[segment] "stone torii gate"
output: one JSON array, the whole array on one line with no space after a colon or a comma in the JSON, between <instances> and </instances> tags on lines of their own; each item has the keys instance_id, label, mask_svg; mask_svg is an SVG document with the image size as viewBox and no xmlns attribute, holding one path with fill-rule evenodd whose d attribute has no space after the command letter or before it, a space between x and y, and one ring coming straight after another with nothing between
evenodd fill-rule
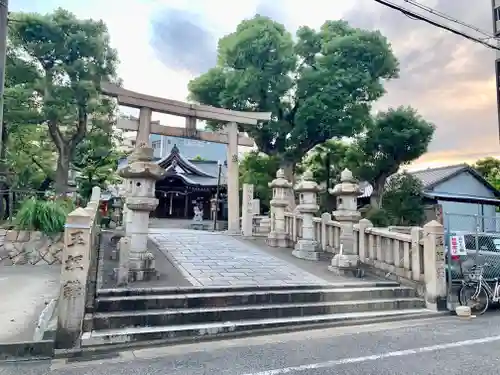
<instances>
[{"instance_id":1,"label":"stone torii gate","mask_svg":"<svg viewBox=\"0 0 500 375\"><path fill-rule=\"evenodd\" d=\"M227 162L228 220L228 231L235 233L240 232L240 215L239 198L238 145L253 147L254 143L252 139L242 134L238 134L238 124L251 125L256 125L258 121L267 121L271 119L271 112L245 112L229 110L205 105L194 104L147 95L125 89L117 85L109 83L101 83L101 90L103 94L117 98L119 104L130 107L140 109L139 120L121 120L118 127L124 130L137 131L136 148L141 146L149 145L149 134L155 134L189 138L226 144L228 145ZM181 128L161 125L151 120L152 111L179 116L186 118L186 128ZM225 134L196 130L196 119L205 120L213 120L226 123Z\"/></svg>"}]
</instances>

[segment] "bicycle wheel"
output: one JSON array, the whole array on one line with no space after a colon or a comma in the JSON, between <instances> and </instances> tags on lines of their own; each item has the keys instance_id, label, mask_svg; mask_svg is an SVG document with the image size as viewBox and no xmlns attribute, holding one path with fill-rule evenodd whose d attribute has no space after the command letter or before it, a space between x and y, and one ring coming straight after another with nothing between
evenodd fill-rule
<instances>
[{"instance_id":1,"label":"bicycle wheel","mask_svg":"<svg viewBox=\"0 0 500 375\"><path fill-rule=\"evenodd\" d=\"M469 306L471 308L471 312L477 315L482 315L488 309L489 303L489 298L488 294L482 286L478 291L477 285L464 285L459 292L461 305L465 306Z\"/></svg>"}]
</instances>

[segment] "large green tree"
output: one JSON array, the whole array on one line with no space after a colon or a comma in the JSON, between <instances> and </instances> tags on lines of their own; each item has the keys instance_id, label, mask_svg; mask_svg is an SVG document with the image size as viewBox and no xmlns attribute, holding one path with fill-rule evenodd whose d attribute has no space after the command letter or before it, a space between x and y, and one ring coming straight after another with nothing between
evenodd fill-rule
<instances>
[{"instance_id":1,"label":"large green tree","mask_svg":"<svg viewBox=\"0 0 500 375\"><path fill-rule=\"evenodd\" d=\"M33 78L30 87L32 91L31 101L36 103L37 111L42 117L42 124L46 126L57 152L57 158L55 178L55 188L58 195L67 192L70 163L76 147L85 139L89 117L103 104L98 92L99 85L102 80L115 80L117 59L115 51L110 47L107 29L103 21L85 20L77 19L74 15L62 9L58 9L53 13L44 15L31 13L11 13L13 21L9 23L9 42L12 54L33 71Z\"/></svg>"},{"instance_id":2,"label":"large green tree","mask_svg":"<svg viewBox=\"0 0 500 375\"><path fill-rule=\"evenodd\" d=\"M425 120L413 109L409 107L401 107L378 113L366 126L366 130L360 134L350 148L346 156L348 164L359 179L370 182L374 189L371 199L371 205L379 208L382 194L387 178L398 171L400 167L410 163L425 153L434 133L435 126Z\"/></svg>"},{"instance_id":3,"label":"large green tree","mask_svg":"<svg viewBox=\"0 0 500 375\"><path fill-rule=\"evenodd\" d=\"M12 188L38 189L43 181L53 179L54 147L48 136L47 129L38 125L43 122L36 96L32 95L34 91L33 84L39 75L36 68L24 59L17 56L10 43L7 50L4 101L4 124L2 138L3 144L0 167L3 175L7 177L5 182Z\"/></svg>"},{"instance_id":4,"label":"large green tree","mask_svg":"<svg viewBox=\"0 0 500 375\"><path fill-rule=\"evenodd\" d=\"M283 25L267 17L257 15L241 22L235 31L219 40L217 65L189 83L190 96L194 101L223 108L247 111L264 111L272 113L272 120L254 127L250 126L244 128L255 140L260 151L271 156L278 156L289 172L302 158L313 147L330 139L353 135L362 129L369 115L372 103L384 94L383 80L394 78L398 73L398 63L387 40L377 31L370 31L354 28L344 21L326 21L318 31L305 26L298 29L295 40ZM221 124L210 123L210 127L220 127Z\"/></svg>"},{"instance_id":5,"label":"large green tree","mask_svg":"<svg viewBox=\"0 0 500 375\"><path fill-rule=\"evenodd\" d=\"M125 155L118 151L117 146L122 140L114 130L112 125L116 122L115 121L112 101L103 101L102 105L95 111L89 125L86 137L76 148L72 160L71 166L78 174L76 181L80 195L85 199L90 199L93 186L98 186L102 189L106 189L108 185L116 183L119 179L117 173L118 160Z\"/></svg>"}]
</instances>

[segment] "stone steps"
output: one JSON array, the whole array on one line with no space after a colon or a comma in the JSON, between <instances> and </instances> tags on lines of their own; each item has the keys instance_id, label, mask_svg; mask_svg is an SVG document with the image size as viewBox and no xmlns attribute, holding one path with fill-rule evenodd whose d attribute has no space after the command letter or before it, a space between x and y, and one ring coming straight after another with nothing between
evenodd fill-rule
<instances>
[{"instance_id":1,"label":"stone steps","mask_svg":"<svg viewBox=\"0 0 500 375\"><path fill-rule=\"evenodd\" d=\"M137 343L143 341L211 338L215 336L248 332L265 332L288 327L306 327L320 325L344 325L383 320L403 319L435 315L426 309L424 301L416 296L415 291L392 282L356 282L339 285L247 287L228 288L224 287L197 288L111 289L99 291L96 302L96 313L86 316L82 341L83 346L104 345L120 343Z\"/></svg>"},{"instance_id":2,"label":"stone steps","mask_svg":"<svg viewBox=\"0 0 500 375\"><path fill-rule=\"evenodd\" d=\"M364 300L370 298L382 299L396 297L406 298L411 297L416 297L415 291L411 288L389 286L391 287L380 287L316 289L309 289L305 294L303 290L278 290L271 293L267 290L259 291L223 292L176 294L142 295L99 297L97 301L97 311L128 311L175 308L195 308L225 306L236 306L262 304L293 303L320 302L349 301Z\"/></svg>"},{"instance_id":3,"label":"stone steps","mask_svg":"<svg viewBox=\"0 0 500 375\"><path fill-rule=\"evenodd\" d=\"M331 314L271 319L259 319L228 322L222 322L195 324L185 324L178 326L160 326L132 327L120 329L101 330L86 332L82 335L82 347L89 347L126 344L125 345L136 345L141 343L174 343L189 340L199 340L215 338L225 338L256 334L290 332L299 329L310 329L351 325L370 324L392 321L429 318L436 317L437 313L424 309L409 309L407 310L397 310L339 314Z\"/></svg>"}]
</instances>

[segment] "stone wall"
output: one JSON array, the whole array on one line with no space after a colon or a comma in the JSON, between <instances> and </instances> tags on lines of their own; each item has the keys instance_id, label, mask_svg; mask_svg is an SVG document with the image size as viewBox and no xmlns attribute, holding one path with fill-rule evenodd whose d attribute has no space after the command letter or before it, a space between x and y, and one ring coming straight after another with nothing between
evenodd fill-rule
<instances>
[{"instance_id":1,"label":"stone wall","mask_svg":"<svg viewBox=\"0 0 500 375\"><path fill-rule=\"evenodd\" d=\"M0 230L0 266L25 265L44 265L61 264L61 260L64 243L64 239L62 233L51 236L47 236L41 232L31 231L5 230Z\"/></svg>"}]
</instances>

